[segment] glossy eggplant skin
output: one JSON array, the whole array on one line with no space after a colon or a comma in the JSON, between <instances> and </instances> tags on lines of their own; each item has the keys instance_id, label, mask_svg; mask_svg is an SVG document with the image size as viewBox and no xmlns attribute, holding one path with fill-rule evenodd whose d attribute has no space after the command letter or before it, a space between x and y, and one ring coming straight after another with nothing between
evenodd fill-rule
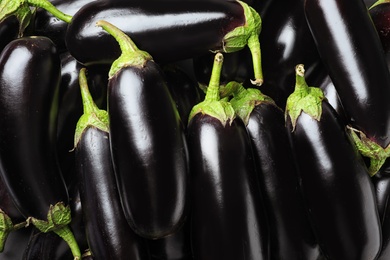
<instances>
[{"instance_id":1,"label":"glossy eggplant skin","mask_svg":"<svg viewBox=\"0 0 390 260\"><path fill-rule=\"evenodd\" d=\"M353 127L361 131L371 140L384 148L390 144L390 103L387 99L390 95L390 76L380 39L363 1L317 0L305 0L304 8L306 18L321 57L337 91L347 116L348 122Z\"/></svg>"},{"instance_id":2,"label":"glossy eggplant skin","mask_svg":"<svg viewBox=\"0 0 390 260\"><path fill-rule=\"evenodd\" d=\"M236 1L183 1L179 0L163 1L137 1L119 0L117 1L95 1L82 7L73 17L68 27L66 35L66 44L69 51L78 61L85 65L100 63L111 64L120 54L120 50L115 40L107 33L100 30L94 24L99 20L105 20L115 25L132 38L139 48L147 52L159 63L166 63L186 59L211 50L221 49L223 35L239 26L244 25L245 18L242 6Z\"/></svg>"},{"instance_id":3,"label":"glossy eggplant skin","mask_svg":"<svg viewBox=\"0 0 390 260\"><path fill-rule=\"evenodd\" d=\"M331 259L375 259L380 250L381 244L381 230L374 189L366 166L354 146L342 123L332 107L327 102L322 101L322 115L318 121L303 112L298 118L294 132L292 127L291 120L287 119L287 126L301 181L303 192L307 205L310 219L315 234L325 256Z\"/></svg>"},{"instance_id":4,"label":"glossy eggplant skin","mask_svg":"<svg viewBox=\"0 0 390 260\"><path fill-rule=\"evenodd\" d=\"M109 138L109 133L91 126L83 132L82 136L75 149L76 169L79 182L80 196L88 243L94 259L149 259L145 243L141 238L137 236L127 223L127 221L122 211L113 168L111 157Z\"/></svg>"},{"instance_id":5,"label":"glossy eggplant skin","mask_svg":"<svg viewBox=\"0 0 390 260\"><path fill-rule=\"evenodd\" d=\"M1 118L0 137L0 173L14 199L16 206L24 216L45 220L50 206L60 202L68 205L68 193L57 161L55 149L55 140L58 105L58 92L60 80L60 73L61 65L59 56L53 43L48 37L23 37L15 40L8 44L1 54L0 59L0 114Z\"/></svg>"},{"instance_id":6,"label":"glossy eggplant skin","mask_svg":"<svg viewBox=\"0 0 390 260\"><path fill-rule=\"evenodd\" d=\"M284 109L286 104L287 97L293 92L295 80L294 66L299 63L305 64L307 79L310 83L312 76L312 68L317 66L320 61L319 54L304 15L303 4L304 0L293 1L285 0L272 0L262 18L263 22L262 31L259 38L262 50L262 58L264 82L261 87L261 91L272 98L278 106Z\"/></svg>"},{"instance_id":7,"label":"glossy eggplant skin","mask_svg":"<svg viewBox=\"0 0 390 260\"><path fill-rule=\"evenodd\" d=\"M390 10L390 3L386 2L384 2L370 9L369 12L371 18L376 28L382 44L383 46L384 52L387 53L390 51L390 38L389 34L390 26L389 22Z\"/></svg>"},{"instance_id":8,"label":"glossy eggplant skin","mask_svg":"<svg viewBox=\"0 0 390 260\"><path fill-rule=\"evenodd\" d=\"M188 205L188 184L189 180L188 153L184 128L180 121L180 117L165 81L161 67L153 61L148 60L143 67L130 66L123 68L108 80L108 110L110 126L112 155L123 209L127 220L134 231L142 237L154 239L161 238L171 234L181 227L187 216Z\"/></svg>"},{"instance_id":9,"label":"glossy eggplant skin","mask_svg":"<svg viewBox=\"0 0 390 260\"><path fill-rule=\"evenodd\" d=\"M251 113L249 119L247 126L248 132L251 138L257 170L264 196L269 222L270 232L270 259L291 260L317 259L321 254L320 249L313 232L308 216L303 196L299 182L297 169L295 164L292 150L289 143L287 131L285 125L284 114L282 110L274 104L270 102L263 102L256 106Z\"/></svg>"},{"instance_id":10,"label":"glossy eggplant skin","mask_svg":"<svg viewBox=\"0 0 390 260\"><path fill-rule=\"evenodd\" d=\"M18 37L19 23L16 17L17 16L11 16L7 18L0 22L0 53L8 43Z\"/></svg>"},{"instance_id":11,"label":"glossy eggplant skin","mask_svg":"<svg viewBox=\"0 0 390 260\"><path fill-rule=\"evenodd\" d=\"M59 163L66 183L69 188L76 180L74 162L74 154L73 150L74 146L74 134L77 122L80 117L83 113L83 106L80 92L79 77L79 72L84 66L77 62L74 57L67 52L61 54L61 78L59 94L59 105L57 129L57 150ZM92 66L88 68L88 85L92 96L97 106L103 109L106 109L107 103L107 87L108 79L107 75L109 68L100 66Z\"/></svg>"},{"instance_id":12,"label":"glossy eggplant skin","mask_svg":"<svg viewBox=\"0 0 390 260\"><path fill-rule=\"evenodd\" d=\"M7 186L6 186L4 181L3 181L1 175L0 178L0 209L6 213L11 219L14 224L16 224L25 221L25 220L24 216L20 213L18 209L15 205L12 196L8 190Z\"/></svg>"},{"instance_id":13,"label":"glossy eggplant skin","mask_svg":"<svg viewBox=\"0 0 390 260\"><path fill-rule=\"evenodd\" d=\"M228 122L225 126L216 118L205 114L198 113L189 121L187 137L190 156L191 178L191 203L192 207L191 224L191 234L193 257L197 259L207 260L216 259L259 259L269 259L269 230L259 184L255 169L249 136L242 120L237 117L232 122Z\"/></svg>"},{"instance_id":14,"label":"glossy eggplant skin","mask_svg":"<svg viewBox=\"0 0 390 260\"><path fill-rule=\"evenodd\" d=\"M34 34L36 35L45 36L51 39L56 45L59 52L62 53L68 51L65 42L65 36L68 24L64 21L60 20L44 9L38 8L35 15L34 24ZM92 1L90 0L53 0L49 2L51 2L57 9L66 14L72 16L83 6Z\"/></svg>"}]
</instances>

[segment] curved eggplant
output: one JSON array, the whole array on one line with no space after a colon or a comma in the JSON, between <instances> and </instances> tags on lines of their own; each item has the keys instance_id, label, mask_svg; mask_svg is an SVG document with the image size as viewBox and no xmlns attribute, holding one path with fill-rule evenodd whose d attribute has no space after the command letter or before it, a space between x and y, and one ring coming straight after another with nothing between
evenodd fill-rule
<instances>
[{"instance_id":1,"label":"curved eggplant","mask_svg":"<svg viewBox=\"0 0 390 260\"><path fill-rule=\"evenodd\" d=\"M261 27L261 18L255 10L241 1L183 1L179 0L163 1L137 1L120 0L116 1L95 1L83 7L73 16L68 28L66 38L66 44L70 53L80 62L86 65L100 63L111 64L120 54L120 50L114 39L108 34L99 30L94 24L99 20L105 20L115 25L132 38L139 48L148 52L157 63L168 63L194 57L212 50L216 51L231 52L237 51L247 46L251 49L252 53L254 72L254 84L262 84L261 57L260 45L258 38Z\"/></svg>"},{"instance_id":2,"label":"curved eggplant","mask_svg":"<svg viewBox=\"0 0 390 260\"><path fill-rule=\"evenodd\" d=\"M330 259L375 259L381 248L381 228L374 190L366 165L355 147L351 138L348 134L345 126L329 103L324 100L324 96L321 90L315 87L309 88L304 78L304 70L302 65L297 65L296 70L297 78L295 92L290 95L287 103L286 120L290 141L292 145L304 195L313 229L324 255Z\"/></svg>"},{"instance_id":3,"label":"curved eggplant","mask_svg":"<svg viewBox=\"0 0 390 260\"><path fill-rule=\"evenodd\" d=\"M65 238L71 247L75 257L80 255L79 249L73 235L68 226L71 221L68 192L59 167L55 150L55 141L58 105L58 92L60 80L60 71L61 65L59 56L53 42L48 37L25 37L14 40L7 45L0 56L0 115L2 119L0 130L0 173L18 209L28 221L32 223L42 231L53 231ZM54 219L51 214L56 214Z\"/></svg>"},{"instance_id":4,"label":"curved eggplant","mask_svg":"<svg viewBox=\"0 0 390 260\"><path fill-rule=\"evenodd\" d=\"M188 183L189 179L188 168L188 154L183 125L181 124L179 114L165 81L161 67L153 61L148 53L140 50L135 45L132 40L116 27L106 21L99 21L98 25L112 34L121 46L123 53L113 65L109 75L108 92L108 107L111 149L122 206L129 224L137 234L143 237L154 239L161 238L173 233L182 226L187 216L188 206Z\"/></svg>"},{"instance_id":5,"label":"curved eggplant","mask_svg":"<svg viewBox=\"0 0 390 260\"><path fill-rule=\"evenodd\" d=\"M370 158L370 174L374 175L390 154L390 149L385 150L390 144L390 103L387 99L390 95L390 75L380 39L366 7L363 1L317 0L305 0L304 8L306 19L320 55L336 89L347 117L348 123L352 127L350 131L356 144L362 155Z\"/></svg>"}]
</instances>

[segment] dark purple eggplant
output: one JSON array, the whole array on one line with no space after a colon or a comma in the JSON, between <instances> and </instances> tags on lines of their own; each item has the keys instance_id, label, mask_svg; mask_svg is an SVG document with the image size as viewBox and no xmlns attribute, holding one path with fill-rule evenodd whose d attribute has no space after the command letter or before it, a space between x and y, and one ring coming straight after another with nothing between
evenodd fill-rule
<instances>
[{"instance_id":1,"label":"dark purple eggplant","mask_svg":"<svg viewBox=\"0 0 390 260\"><path fill-rule=\"evenodd\" d=\"M230 103L220 99L219 91L220 75L224 56L220 53L216 53L212 73L204 101L194 106L191 112L187 130L191 175L191 238L193 255L194 259L210 260L215 259L250 259L254 260L269 259L269 229L258 178L255 168L249 135L243 122L236 114Z\"/></svg>"},{"instance_id":2,"label":"dark purple eggplant","mask_svg":"<svg viewBox=\"0 0 390 260\"><path fill-rule=\"evenodd\" d=\"M120 199L115 178L114 170L111 158L108 114L106 110L99 109L95 103L89 91L87 82L86 69L84 68L80 70L80 86L83 99L84 108L84 112L77 124L77 129L75 135L75 160L79 186L81 203L86 229L86 234L90 250L94 259L148 259L148 253L145 242L135 234L128 224L122 210Z\"/></svg>"},{"instance_id":3,"label":"dark purple eggplant","mask_svg":"<svg viewBox=\"0 0 390 260\"><path fill-rule=\"evenodd\" d=\"M79 63L68 53L63 53L61 56L61 80L59 94L59 107L57 129L57 150L59 162L66 184L70 186L76 181L74 165L74 154L73 150L74 146L74 133L76 126L78 120L83 113L82 97L81 96L78 77L80 69L86 67ZM105 109L107 105L106 101L107 99L107 85L108 79L107 75L109 68L98 66L88 67L88 82L90 91L98 107Z\"/></svg>"},{"instance_id":4,"label":"dark purple eggplant","mask_svg":"<svg viewBox=\"0 0 390 260\"><path fill-rule=\"evenodd\" d=\"M2 51L7 44L11 41L15 39L19 36L19 23L16 17L17 16L11 16L1 21L0 22L0 52Z\"/></svg>"},{"instance_id":5,"label":"dark purple eggplant","mask_svg":"<svg viewBox=\"0 0 390 260\"><path fill-rule=\"evenodd\" d=\"M300 185L293 154L288 137L283 110L269 97L263 94L260 90L253 88L244 88L243 84L236 82L230 82L222 88L221 96L232 95L230 102L238 116L244 121L251 140L256 168L262 190L269 222L270 236L270 259L302 260L307 259L318 259L321 253L310 223Z\"/></svg>"},{"instance_id":6,"label":"dark purple eggplant","mask_svg":"<svg viewBox=\"0 0 390 260\"><path fill-rule=\"evenodd\" d=\"M8 237L3 252L0 252L0 259L3 260L9 260L22 259L24 251L23 249L27 247L28 245L29 240L33 227L29 226L31 227L22 228L11 232Z\"/></svg>"},{"instance_id":7,"label":"dark purple eggplant","mask_svg":"<svg viewBox=\"0 0 390 260\"><path fill-rule=\"evenodd\" d=\"M139 48L148 52L157 63L168 63L190 58L211 51L235 52L247 46L251 49L255 78L252 83L261 85L262 81L261 56L260 45L258 38L261 28L261 18L255 10L243 2L237 1L201 1L197 0L191 1L172 0L160 1L137 1L119 0L117 1L95 1L86 5L74 14L67 30L66 39L66 44L69 51L79 62L86 65L100 63L111 64L120 54L120 50L114 39L108 34L99 30L94 24L99 20L105 20L115 25L132 38Z\"/></svg>"},{"instance_id":8,"label":"dark purple eggplant","mask_svg":"<svg viewBox=\"0 0 390 260\"><path fill-rule=\"evenodd\" d=\"M388 1L379 0L375 2L375 4L369 9L369 13L373 23L377 31L379 36L385 53L389 53L390 51L390 24L389 20L390 16L390 2Z\"/></svg>"},{"instance_id":9,"label":"dark purple eggplant","mask_svg":"<svg viewBox=\"0 0 390 260\"><path fill-rule=\"evenodd\" d=\"M71 247L75 257L80 255L79 249L73 235L68 226L71 221L68 192L59 167L55 150L55 141L58 106L58 95L61 65L59 56L53 42L48 37L23 37L12 41L6 46L0 56L0 115L2 119L0 130L0 174L17 207L26 219L42 231L48 232L52 231L65 238Z\"/></svg>"},{"instance_id":10,"label":"dark purple eggplant","mask_svg":"<svg viewBox=\"0 0 390 260\"><path fill-rule=\"evenodd\" d=\"M363 160L346 129L346 125L342 122L333 108L324 98L323 92L317 87L309 87L305 81L303 65L296 65L296 82L295 91L288 97L286 111L286 121L288 132L299 174L304 197L308 208L309 216L315 234L319 244L325 256L330 259L375 259L381 248L381 226L376 201L374 188L367 168Z\"/></svg>"},{"instance_id":11,"label":"dark purple eggplant","mask_svg":"<svg viewBox=\"0 0 390 260\"><path fill-rule=\"evenodd\" d=\"M183 125L181 124L178 110L166 84L162 68L154 61L148 53L139 49L130 38L115 26L105 21L99 21L98 25L111 34L118 42L124 53L114 62L109 74L108 91L108 110L110 126L110 139L113 161L122 205L127 221L135 232L144 238L155 239L161 238L171 234L180 228L186 219L188 208L188 183L189 179L188 154Z\"/></svg>"},{"instance_id":12,"label":"dark purple eggplant","mask_svg":"<svg viewBox=\"0 0 390 260\"><path fill-rule=\"evenodd\" d=\"M375 27L370 17L368 10L363 1L319 0L305 0L304 7L306 19L323 62L336 89L347 117L348 123L351 127L349 131L362 155L371 159L370 164L370 174L374 175L389 155L390 149L386 149L390 143L390 103L387 99L390 95L390 73L388 69L381 42Z\"/></svg>"}]
</instances>

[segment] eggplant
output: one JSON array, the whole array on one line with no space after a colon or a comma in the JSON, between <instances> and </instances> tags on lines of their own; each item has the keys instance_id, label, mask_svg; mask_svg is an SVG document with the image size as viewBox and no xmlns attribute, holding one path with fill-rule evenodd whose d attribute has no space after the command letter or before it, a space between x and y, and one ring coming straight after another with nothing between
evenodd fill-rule
<instances>
[{"instance_id":1,"label":"eggplant","mask_svg":"<svg viewBox=\"0 0 390 260\"><path fill-rule=\"evenodd\" d=\"M61 54L61 79L59 93L59 105L57 129L57 133L56 150L57 150L59 163L67 186L72 186L77 179L75 175L74 152L74 134L77 122L80 117L83 113L83 106L79 83L79 73L80 69L86 67L79 63L67 52ZM107 105L107 85L108 79L107 75L109 68L100 66L92 66L88 68L88 81L90 92L99 108L105 109Z\"/></svg>"},{"instance_id":2,"label":"eggplant","mask_svg":"<svg viewBox=\"0 0 390 260\"><path fill-rule=\"evenodd\" d=\"M108 114L106 110L99 109L95 103L89 91L87 82L86 69L82 68L79 76L81 92L83 98L84 112L78 121L76 131L74 136L75 140L75 161L83 216L89 248L94 259L148 259L148 252L144 241L139 238L129 226L122 210L111 157L109 128L108 123Z\"/></svg>"},{"instance_id":3,"label":"eggplant","mask_svg":"<svg viewBox=\"0 0 390 260\"><path fill-rule=\"evenodd\" d=\"M17 16L11 16L1 21L0 22L0 53L8 43L13 40L19 37L19 23L16 17Z\"/></svg>"},{"instance_id":4,"label":"eggplant","mask_svg":"<svg viewBox=\"0 0 390 260\"><path fill-rule=\"evenodd\" d=\"M76 258L80 256L79 248L68 225L71 221L68 192L58 164L55 149L55 141L58 105L58 92L60 80L60 73L61 65L59 56L53 42L48 37L23 37L11 41L5 48L0 56L0 115L2 119L0 130L0 174L18 209L28 222L33 224L42 231L47 232L52 231L66 239Z\"/></svg>"},{"instance_id":5,"label":"eggplant","mask_svg":"<svg viewBox=\"0 0 390 260\"><path fill-rule=\"evenodd\" d=\"M305 0L304 7L306 19L322 60L336 89L350 125L350 132L356 145L363 156L370 158L370 174L374 175L389 155L390 150L386 149L390 143L390 103L387 99L390 95L390 76L380 39L366 7L363 1L317 0Z\"/></svg>"},{"instance_id":6,"label":"eggplant","mask_svg":"<svg viewBox=\"0 0 390 260\"><path fill-rule=\"evenodd\" d=\"M108 34L99 30L94 24L99 20L105 20L115 25L132 38L139 48L149 53L157 63L164 64L187 59L211 51L235 52L247 46L251 49L253 61L254 73L253 84L261 85L262 81L261 56L260 43L257 39L261 29L261 18L255 10L243 2L239 1L201 1L197 0L191 1L170 0L162 1L137 1L120 0L116 1L95 1L86 5L73 15L66 34L66 44L69 51L79 62L85 65L101 63L102 64L111 64L120 54L120 49L114 39Z\"/></svg>"},{"instance_id":7,"label":"eggplant","mask_svg":"<svg viewBox=\"0 0 390 260\"><path fill-rule=\"evenodd\" d=\"M376 201L374 188L370 178L369 172L362 157L356 148L351 137L346 130L347 126L342 122L333 108L324 98L323 92L317 87L309 87L305 81L303 64L298 64L296 68L296 84L294 92L288 97L286 111L286 123L299 175L304 196L315 235L323 253L328 259L375 259L381 248L381 226Z\"/></svg>"},{"instance_id":8,"label":"eggplant","mask_svg":"<svg viewBox=\"0 0 390 260\"><path fill-rule=\"evenodd\" d=\"M258 178L256 172L249 135L243 122L236 114L230 103L221 99L219 93L220 75L223 62L223 53L216 53L214 62L213 70L204 100L192 108L187 129L187 137L189 152L191 175L191 238L193 255L194 259L206 260L211 259L269 259L269 229Z\"/></svg>"},{"instance_id":9,"label":"eggplant","mask_svg":"<svg viewBox=\"0 0 390 260\"><path fill-rule=\"evenodd\" d=\"M286 259L290 260L317 259L322 255L312 229L301 189L292 149L289 142L283 110L276 105L275 101L256 88L246 88L240 83L232 81L225 85L220 92L222 97L227 96L233 96L229 101L237 114L244 122L249 134L253 151L256 169L264 199L270 231L270 259Z\"/></svg>"},{"instance_id":10,"label":"eggplant","mask_svg":"<svg viewBox=\"0 0 390 260\"><path fill-rule=\"evenodd\" d=\"M0 258L3 260L9 260L22 259L24 251L23 249L27 247L32 230L33 227L25 227L27 228L22 228L14 231L10 233L7 239L7 242L4 248L4 252L0 252Z\"/></svg>"},{"instance_id":11,"label":"eggplant","mask_svg":"<svg viewBox=\"0 0 390 260\"><path fill-rule=\"evenodd\" d=\"M390 2L381 0L378 0L369 9L369 14L376 29L383 47L383 49L386 54L390 52L390 39L389 35L390 25L388 21L390 14Z\"/></svg>"},{"instance_id":12,"label":"eggplant","mask_svg":"<svg viewBox=\"0 0 390 260\"><path fill-rule=\"evenodd\" d=\"M122 207L129 224L136 233L142 237L152 239L157 239L170 235L180 228L186 219L188 210L188 183L189 179L188 154L184 128L181 123L178 110L166 84L162 68L156 63L148 53L137 48L133 41L117 27L106 21L100 21L96 24L111 34L113 38L117 39L124 53L113 64L109 73L108 92L108 110L111 150Z\"/></svg>"}]
</instances>

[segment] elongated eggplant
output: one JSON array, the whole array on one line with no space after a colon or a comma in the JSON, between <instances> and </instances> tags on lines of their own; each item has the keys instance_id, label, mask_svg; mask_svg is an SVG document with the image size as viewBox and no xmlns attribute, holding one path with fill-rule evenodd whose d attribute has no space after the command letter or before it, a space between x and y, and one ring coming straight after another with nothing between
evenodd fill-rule
<instances>
[{"instance_id":1,"label":"elongated eggplant","mask_svg":"<svg viewBox=\"0 0 390 260\"><path fill-rule=\"evenodd\" d=\"M58 163L55 150L55 140L58 105L58 92L60 80L60 71L61 65L59 56L53 42L48 37L25 37L14 40L7 45L0 56L0 115L2 119L0 130L0 173L14 201L16 206L26 219L42 231L52 231L65 238L70 245L75 258L80 256L79 248L68 226L71 220L71 213L68 205L69 201L68 193Z\"/></svg>"},{"instance_id":2,"label":"elongated eggplant","mask_svg":"<svg viewBox=\"0 0 390 260\"><path fill-rule=\"evenodd\" d=\"M194 259L208 260L215 259L269 259L269 232L265 209L253 158L249 136L242 120L236 114L230 103L220 99L219 93L220 75L224 56L218 52L215 57L212 75L207 90L205 99L192 109L189 120L187 137L190 157L192 210L191 219L191 236L193 255Z\"/></svg>"},{"instance_id":3,"label":"elongated eggplant","mask_svg":"<svg viewBox=\"0 0 390 260\"><path fill-rule=\"evenodd\" d=\"M324 98L322 91L317 87L309 87L305 81L303 65L296 65L296 90L288 97L286 111L286 120L290 141L292 145L304 195L313 229L324 255L330 259L375 259L381 249L381 229L374 189L368 170L361 156L358 152L350 136L347 132L346 127L339 118L336 112Z\"/></svg>"},{"instance_id":4,"label":"elongated eggplant","mask_svg":"<svg viewBox=\"0 0 390 260\"><path fill-rule=\"evenodd\" d=\"M374 175L389 155L390 149L386 149L390 143L390 103L387 99L390 95L390 76L380 39L363 1L317 0L305 0L304 7L306 19L317 46L320 55L336 89L350 125L350 132L362 155L371 159L370 166L370 174Z\"/></svg>"},{"instance_id":5,"label":"elongated eggplant","mask_svg":"<svg viewBox=\"0 0 390 260\"><path fill-rule=\"evenodd\" d=\"M11 41L15 39L19 36L18 31L19 33L19 23L16 17L17 16L10 16L0 22L0 53L6 45Z\"/></svg>"},{"instance_id":6,"label":"elongated eggplant","mask_svg":"<svg viewBox=\"0 0 390 260\"><path fill-rule=\"evenodd\" d=\"M262 81L261 56L260 45L258 38L261 28L261 18L255 10L241 1L183 1L179 0L163 1L137 1L120 0L116 1L95 1L81 8L72 18L67 30L66 43L69 52L80 62L86 65L99 63L111 64L121 54L116 42L109 34L100 31L94 24L99 20L105 20L115 25L132 38L139 48L148 52L157 63L167 63L189 58L211 51L235 52L247 46L250 48L252 53L254 72L255 73L253 83L261 85Z\"/></svg>"},{"instance_id":7,"label":"elongated eggplant","mask_svg":"<svg viewBox=\"0 0 390 260\"><path fill-rule=\"evenodd\" d=\"M61 56L61 80L59 94L59 105L57 129L57 148L56 146L60 166L67 186L71 186L76 181L74 165L74 154L73 150L74 146L74 133L76 126L78 120L83 113L82 97L81 96L78 77L80 69L86 67L79 63L68 53L63 53ZM90 91L98 107L105 109L107 105L106 100L107 84L108 80L107 75L109 68L98 66L88 67L88 82Z\"/></svg>"},{"instance_id":8,"label":"elongated eggplant","mask_svg":"<svg viewBox=\"0 0 390 260\"><path fill-rule=\"evenodd\" d=\"M84 113L78 121L75 136L75 160L79 186L81 203L84 220L86 227L86 234L90 250L94 259L148 259L148 253L145 242L135 234L128 224L122 210L111 157L109 134L108 114L106 110L99 109L95 103L89 91L87 82L86 69L82 68L80 71L80 86L83 99L84 109Z\"/></svg>"},{"instance_id":9,"label":"elongated eggplant","mask_svg":"<svg viewBox=\"0 0 390 260\"><path fill-rule=\"evenodd\" d=\"M180 121L180 116L165 81L162 69L151 57L147 52L139 50L132 40L117 27L105 21L99 21L98 25L109 32L120 44L123 54L114 62L109 74L108 91L108 110L110 126L110 139L112 154L122 206L127 220L130 225L136 233L145 238L155 239L164 237L175 232L186 220L188 208L188 183L189 179L188 158L188 153L183 126Z\"/></svg>"},{"instance_id":10,"label":"elongated eggplant","mask_svg":"<svg viewBox=\"0 0 390 260\"><path fill-rule=\"evenodd\" d=\"M263 94L260 90L253 88L244 88L243 84L236 82L230 82L222 88L222 96L229 95L233 96L230 102L238 116L244 121L250 137L257 171L264 197L270 232L270 259L290 260L317 259L322 254L313 232L308 216L298 177L297 171L285 124L284 113L271 98Z\"/></svg>"}]
</instances>

